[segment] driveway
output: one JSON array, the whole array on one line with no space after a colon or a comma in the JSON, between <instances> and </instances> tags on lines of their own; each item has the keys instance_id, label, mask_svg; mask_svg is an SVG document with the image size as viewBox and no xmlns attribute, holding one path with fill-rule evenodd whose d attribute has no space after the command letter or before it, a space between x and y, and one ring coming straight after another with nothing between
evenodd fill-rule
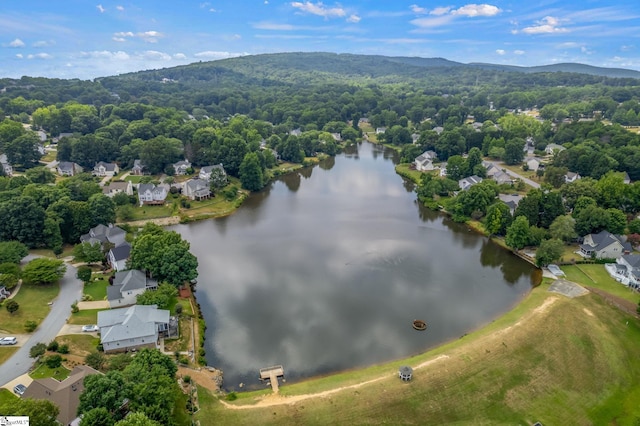
<instances>
[{"instance_id":1,"label":"driveway","mask_svg":"<svg viewBox=\"0 0 640 426\"><path fill-rule=\"evenodd\" d=\"M34 360L29 357L29 349L38 342L47 343L54 339L70 317L71 311L70 305L75 301L81 299L83 287L82 282L76 278L77 269L67 263L67 270L64 276L60 281L60 291L58 296L54 301L47 316L37 329L22 346L18 349L15 354L0 366L0 386L12 381L29 371L33 364ZM32 255L28 255L23 261L25 263L36 257Z\"/></svg>"},{"instance_id":2,"label":"driveway","mask_svg":"<svg viewBox=\"0 0 640 426\"><path fill-rule=\"evenodd\" d=\"M95 332L83 332L82 328L83 326L84 325L72 324L66 324L58 331L58 336L76 334L87 335L91 335L97 338L98 334L99 333Z\"/></svg>"},{"instance_id":3,"label":"driveway","mask_svg":"<svg viewBox=\"0 0 640 426\"><path fill-rule=\"evenodd\" d=\"M540 188L540 184L519 174L507 169L504 169L505 172L509 175L515 178L521 179L523 181L528 185L536 189ZM503 163L496 161L486 161L492 164L496 167L501 170L503 170L503 164Z\"/></svg>"}]
</instances>

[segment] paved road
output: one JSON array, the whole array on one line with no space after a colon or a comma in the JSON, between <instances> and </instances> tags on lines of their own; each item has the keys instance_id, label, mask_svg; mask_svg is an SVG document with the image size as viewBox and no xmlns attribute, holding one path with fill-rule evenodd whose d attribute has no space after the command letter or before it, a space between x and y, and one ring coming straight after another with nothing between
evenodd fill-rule
<instances>
[{"instance_id":1,"label":"paved road","mask_svg":"<svg viewBox=\"0 0 640 426\"><path fill-rule=\"evenodd\" d=\"M519 174L507 169L504 169L502 163L497 161L487 161L492 164L496 167L501 170L503 170L509 175L515 178L519 178L520 179L530 186L537 189L540 188L540 184Z\"/></svg>"},{"instance_id":2,"label":"paved road","mask_svg":"<svg viewBox=\"0 0 640 426\"><path fill-rule=\"evenodd\" d=\"M0 366L0 386L1 386L28 372L33 364L34 360L29 357L29 351L32 346L40 342L47 343L54 339L65 324L71 313L70 305L75 301L81 299L83 287L82 282L76 278L76 268L67 264L67 270L64 276L60 282L60 291L58 296L51 307L43 306L43 309L49 309L50 312L38 328L16 353ZM30 255L22 261L26 263L35 257Z\"/></svg>"}]
</instances>

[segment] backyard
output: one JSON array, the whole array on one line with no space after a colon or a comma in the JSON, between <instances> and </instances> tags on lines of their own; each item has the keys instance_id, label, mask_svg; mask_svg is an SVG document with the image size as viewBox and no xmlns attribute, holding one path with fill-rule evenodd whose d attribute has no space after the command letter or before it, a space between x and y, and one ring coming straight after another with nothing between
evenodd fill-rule
<instances>
[{"instance_id":1,"label":"backyard","mask_svg":"<svg viewBox=\"0 0 640 426\"><path fill-rule=\"evenodd\" d=\"M563 266L561 268L565 273L568 280L580 283L588 287L596 288L629 301L637 304L640 299L640 294L630 289L612 278L608 273L603 264L582 264Z\"/></svg>"}]
</instances>

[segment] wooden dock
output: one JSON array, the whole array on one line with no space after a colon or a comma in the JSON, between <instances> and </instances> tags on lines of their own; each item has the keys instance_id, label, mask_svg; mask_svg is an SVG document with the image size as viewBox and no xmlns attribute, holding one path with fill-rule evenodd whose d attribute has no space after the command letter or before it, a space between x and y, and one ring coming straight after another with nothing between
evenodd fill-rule
<instances>
[{"instance_id":1,"label":"wooden dock","mask_svg":"<svg viewBox=\"0 0 640 426\"><path fill-rule=\"evenodd\" d=\"M279 385L278 380L279 377L284 377L284 369L282 365L279 365L260 369L260 380L269 380L272 387L273 393L278 393L279 389Z\"/></svg>"}]
</instances>

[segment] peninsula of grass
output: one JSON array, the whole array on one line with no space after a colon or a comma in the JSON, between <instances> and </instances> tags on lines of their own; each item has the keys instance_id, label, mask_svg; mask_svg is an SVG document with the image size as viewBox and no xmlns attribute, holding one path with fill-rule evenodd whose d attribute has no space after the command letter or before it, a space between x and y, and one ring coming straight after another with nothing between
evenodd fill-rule
<instances>
[{"instance_id":1,"label":"peninsula of grass","mask_svg":"<svg viewBox=\"0 0 640 426\"><path fill-rule=\"evenodd\" d=\"M480 329L419 356L382 365L293 384L284 384L280 389L281 396L260 400L264 392L240 394L236 401L226 403L244 407L235 410L227 408L204 389L199 390L201 411L195 416L203 425L216 424L454 424L532 424L539 421L543 424L634 424L640 417L640 407L637 403L640 392L640 322L611 306L593 293L574 299L548 292L549 284L545 282L534 290L511 311ZM399 381L397 371L402 364L414 367L413 381ZM301 395L321 393L325 395L302 399ZM280 400L283 404L265 405Z\"/></svg>"},{"instance_id":2,"label":"peninsula of grass","mask_svg":"<svg viewBox=\"0 0 640 426\"><path fill-rule=\"evenodd\" d=\"M59 292L59 284L45 285L22 284L17 295L13 298L19 305L19 310L11 314L4 308L4 305L0 306L0 329L8 333L15 334L25 333L25 321L35 321L38 325L47 316L50 310L49 303L53 301L57 296Z\"/></svg>"},{"instance_id":3,"label":"peninsula of grass","mask_svg":"<svg viewBox=\"0 0 640 426\"><path fill-rule=\"evenodd\" d=\"M32 379L53 378L59 381L62 381L68 377L71 371L62 366L53 369L49 367L43 363L34 370L28 374Z\"/></svg>"},{"instance_id":4,"label":"peninsula of grass","mask_svg":"<svg viewBox=\"0 0 640 426\"><path fill-rule=\"evenodd\" d=\"M89 309L87 310L81 310L75 313L72 313L70 317L67 322L69 324L83 325L90 324L97 324L97 313L103 309Z\"/></svg>"}]
</instances>

